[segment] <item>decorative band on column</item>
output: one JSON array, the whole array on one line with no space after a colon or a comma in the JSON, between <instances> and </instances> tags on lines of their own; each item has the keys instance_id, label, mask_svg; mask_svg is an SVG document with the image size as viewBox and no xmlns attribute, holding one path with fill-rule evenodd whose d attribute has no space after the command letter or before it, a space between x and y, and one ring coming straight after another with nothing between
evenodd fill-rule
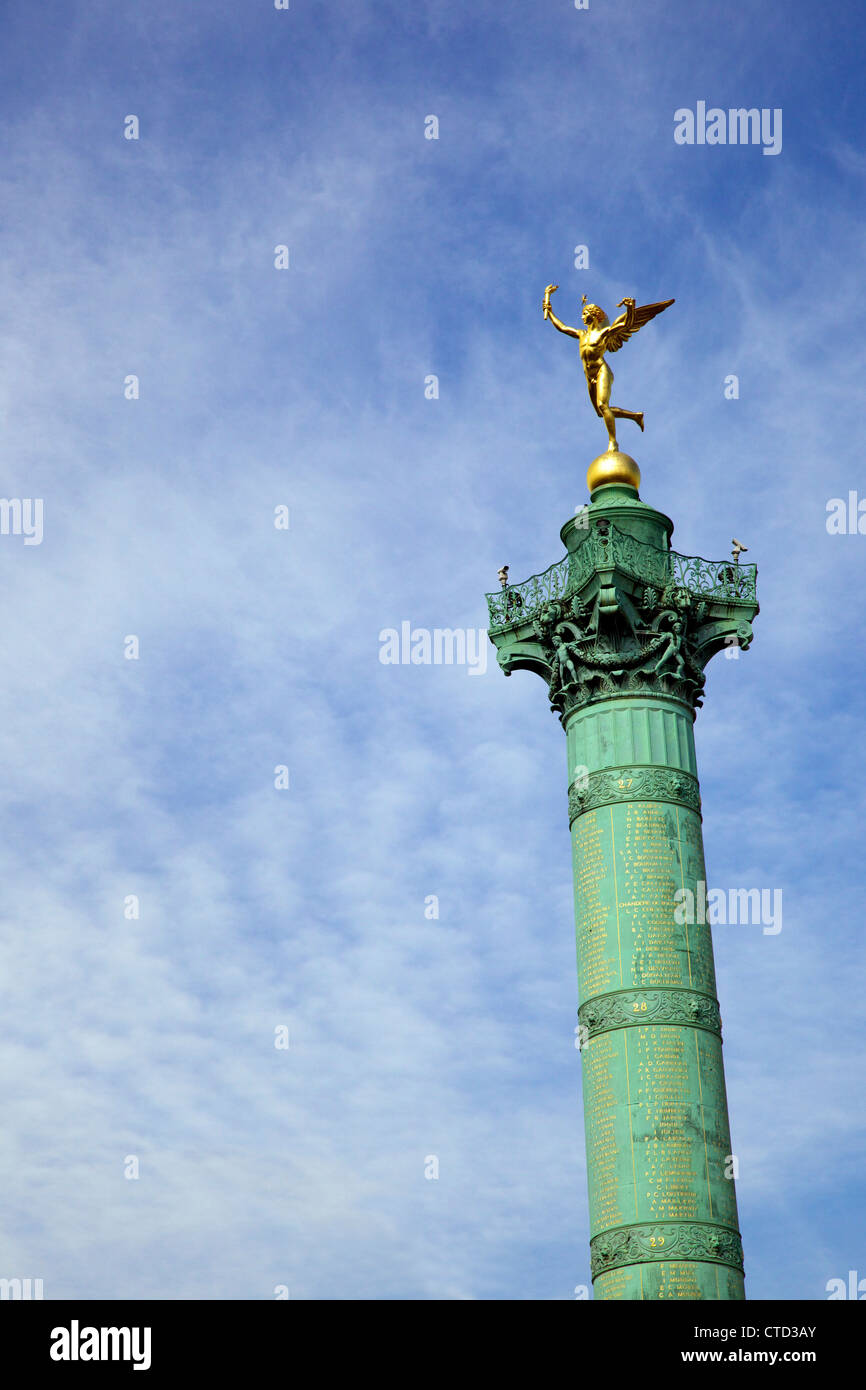
<instances>
[{"instance_id":1,"label":"decorative band on column","mask_svg":"<svg viewBox=\"0 0 866 1390\"><path fill-rule=\"evenodd\" d=\"M708 1222L671 1221L618 1227L601 1233L590 1240L592 1279L607 1271L624 1266L652 1261L671 1261L678 1260L724 1264L744 1274L742 1241L737 1229Z\"/></svg>"},{"instance_id":2,"label":"decorative band on column","mask_svg":"<svg viewBox=\"0 0 866 1390\"><path fill-rule=\"evenodd\" d=\"M700 1028L713 1033L721 1038L721 1020L718 1002L714 997L689 989L675 988L624 990L596 996L586 1001L578 1010L579 1023L586 1029L587 1041L601 1033L629 1026L645 1026L649 1024L684 1025Z\"/></svg>"},{"instance_id":3,"label":"decorative band on column","mask_svg":"<svg viewBox=\"0 0 866 1390\"><path fill-rule=\"evenodd\" d=\"M602 805L638 800L667 801L680 804L700 814L700 801L699 782L691 773L679 769L650 766L625 766L590 773L569 787L569 825L582 813Z\"/></svg>"}]
</instances>

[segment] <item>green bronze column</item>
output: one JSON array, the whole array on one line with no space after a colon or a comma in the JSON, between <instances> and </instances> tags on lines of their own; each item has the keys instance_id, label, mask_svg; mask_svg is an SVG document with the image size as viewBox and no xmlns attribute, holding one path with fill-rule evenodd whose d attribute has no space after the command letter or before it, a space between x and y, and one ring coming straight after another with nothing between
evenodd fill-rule
<instances>
[{"instance_id":1,"label":"green bronze column","mask_svg":"<svg viewBox=\"0 0 866 1390\"><path fill-rule=\"evenodd\" d=\"M543 574L488 596L491 638L503 670L532 669L547 681L551 703L566 728L580 1005L579 1010L594 1296L601 1299L743 1299L744 1287L711 936L706 917L706 884L693 724L704 686L703 668L715 651L749 645L756 604L756 567L681 556L670 549L671 521L639 500L639 468L627 455L610 450L589 468L590 505L561 529L567 555Z\"/></svg>"}]
</instances>

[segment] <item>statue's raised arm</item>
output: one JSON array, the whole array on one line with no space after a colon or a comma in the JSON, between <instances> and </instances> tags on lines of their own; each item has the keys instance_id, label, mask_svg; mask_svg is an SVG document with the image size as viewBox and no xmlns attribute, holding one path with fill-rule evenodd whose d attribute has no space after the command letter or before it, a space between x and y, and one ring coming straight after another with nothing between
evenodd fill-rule
<instances>
[{"instance_id":1,"label":"statue's raised arm","mask_svg":"<svg viewBox=\"0 0 866 1390\"><path fill-rule=\"evenodd\" d=\"M551 309L550 295L558 289L558 284L549 284L545 289L543 304L543 315L545 319L549 319L560 332L578 339L582 339L584 330L568 326L558 319Z\"/></svg>"}]
</instances>

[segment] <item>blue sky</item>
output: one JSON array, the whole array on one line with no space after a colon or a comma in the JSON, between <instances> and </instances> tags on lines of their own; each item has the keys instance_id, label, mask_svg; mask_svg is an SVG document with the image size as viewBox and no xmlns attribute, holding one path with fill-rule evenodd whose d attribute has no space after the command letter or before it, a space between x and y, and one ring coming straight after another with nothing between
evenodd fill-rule
<instances>
[{"instance_id":1,"label":"blue sky","mask_svg":"<svg viewBox=\"0 0 866 1390\"><path fill-rule=\"evenodd\" d=\"M560 526L585 499L585 466L605 445L570 344L541 321L543 286L558 281L557 313L575 323L582 293L610 309L625 295L678 302L616 361L615 402L646 409L646 435L624 423L620 442L641 462L644 499L674 517L677 550L723 558L738 535L759 567L760 614L749 654L712 663L697 731L710 885L782 889L784 928L717 927L715 945L749 1297L823 1299L828 1279L866 1272L862 1191L864 802L863 666L866 536L827 534L827 500L866 490L863 462L863 45L861 9L764 0L723 7L689 0L430 3L155 3L9 4L3 16L0 404L4 497L44 498L43 544L1 535L0 854L4 999L1 1276L43 1278L46 1298L269 1298L283 1284L294 1298L569 1299L589 1270L564 737L536 677L454 667L381 665L378 633L389 626L482 628L500 564L521 580L561 557ZM697 105L782 109L783 147L676 145L673 112ZM127 114L140 117L140 139L122 138ZM290 247L290 269L273 268L278 244ZM575 245L589 246L589 268L573 268ZM290 530L272 525L279 504L290 507Z\"/></svg>"}]
</instances>

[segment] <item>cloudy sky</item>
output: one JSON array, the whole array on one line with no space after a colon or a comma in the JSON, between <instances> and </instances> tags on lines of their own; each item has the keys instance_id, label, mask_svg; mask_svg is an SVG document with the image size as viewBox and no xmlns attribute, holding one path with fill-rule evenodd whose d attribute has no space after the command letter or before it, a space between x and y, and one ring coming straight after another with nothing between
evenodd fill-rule
<instances>
[{"instance_id":1,"label":"cloudy sky","mask_svg":"<svg viewBox=\"0 0 866 1390\"><path fill-rule=\"evenodd\" d=\"M569 1299L590 1276L564 737L536 676L462 666L381 664L379 632L390 627L483 629L500 564L521 580L561 557L560 526L585 499L585 467L604 445L573 346L541 321L543 286L558 281L557 313L575 323L582 293L610 309L625 295L677 303L615 362L619 402L647 410L646 435L624 423L620 440L641 462L644 499L674 517L679 551L723 558L738 535L759 567L760 612L750 653L712 663L697 732L710 886L781 889L784 927L718 926L715 943L749 1297L824 1299L827 1280L866 1270L863 1211L864 645L866 535L828 533L828 502L866 495L862 409L865 167L861 7L769 0L722 7L699 0L417 0L172 1L9 4L3 14L0 414L3 496L44 501L42 543L0 534L2 1001L2 1276L43 1278L46 1298L270 1299L281 1285L296 1299ZM674 112L699 106L781 110L781 147L676 143Z\"/></svg>"}]
</instances>

